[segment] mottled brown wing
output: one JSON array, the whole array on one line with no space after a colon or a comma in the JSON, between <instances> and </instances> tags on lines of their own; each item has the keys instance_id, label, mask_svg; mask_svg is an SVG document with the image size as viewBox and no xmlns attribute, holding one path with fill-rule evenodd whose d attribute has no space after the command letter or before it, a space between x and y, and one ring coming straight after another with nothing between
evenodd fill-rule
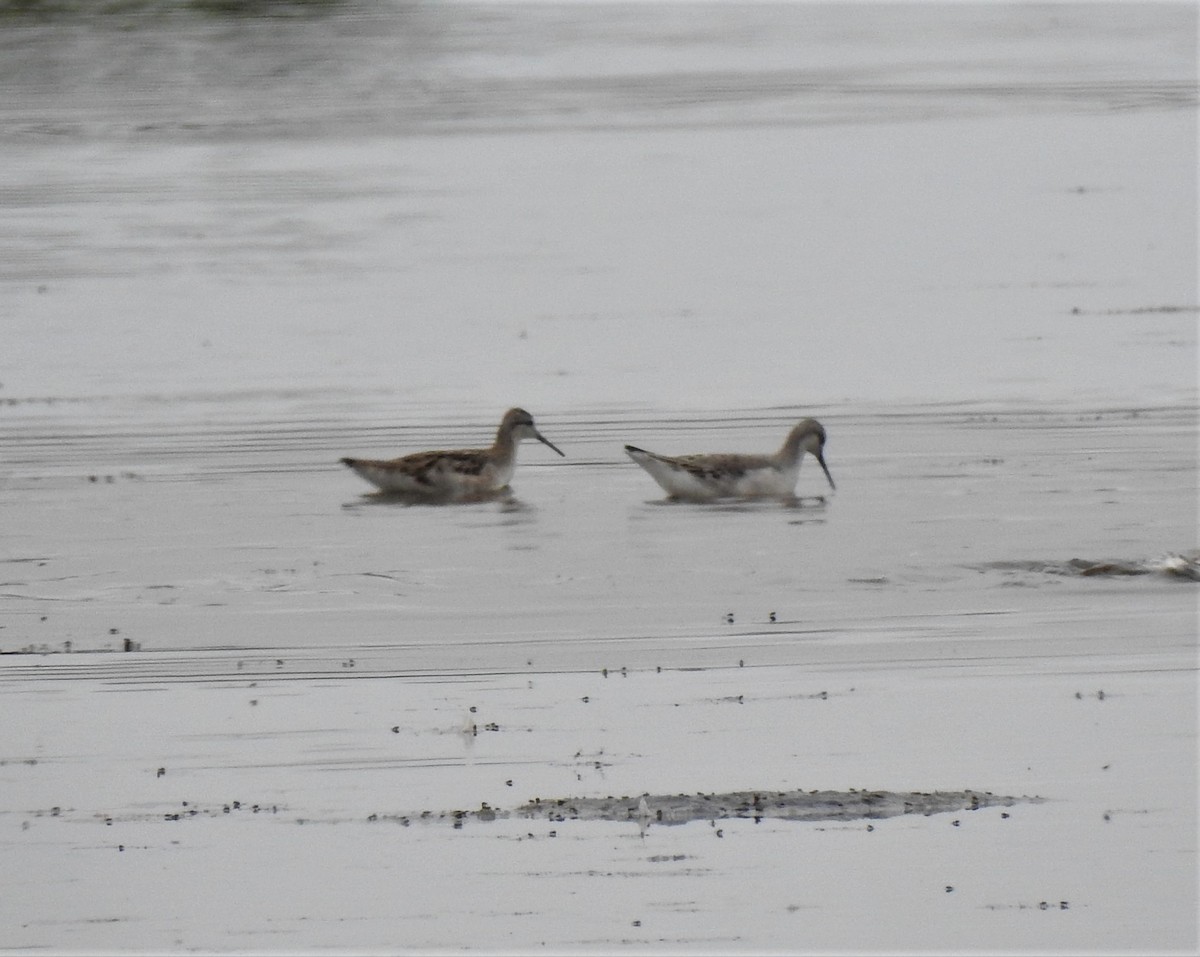
<instances>
[{"instance_id":1,"label":"mottled brown wing","mask_svg":"<svg viewBox=\"0 0 1200 957\"><path fill-rule=\"evenodd\" d=\"M427 485L436 485L430 475L443 469L466 475L478 475L482 473L487 461L485 450L451 450L449 451L432 451L417 453L394 460L397 465L403 465L415 481Z\"/></svg>"}]
</instances>

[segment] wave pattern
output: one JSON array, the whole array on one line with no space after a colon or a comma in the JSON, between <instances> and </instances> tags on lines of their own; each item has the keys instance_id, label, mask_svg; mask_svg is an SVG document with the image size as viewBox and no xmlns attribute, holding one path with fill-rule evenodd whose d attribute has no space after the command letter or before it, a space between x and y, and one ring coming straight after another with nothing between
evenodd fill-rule
<instances>
[{"instance_id":1,"label":"wave pattern","mask_svg":"<svg viewBox=\"0 0 1200 957\"><path fill-rule=\"evenodd\" d=\"M10 139L124 138L186 140L518 130L918 121L934 117L1031 110L1104 111L1194 107L1197 97L1193 63L1160 37L1195 35L1195 11L1184 5L1157 5L1132 18L1098 4L1057 7L1052 16L1019 6L866 8L844 11L816 4L749 6L732 12L711 4L579 5L373 5L323 4L324 15L286 19L243 16L228 22L178 11L171 15L15 19L0 40L0 81L6 89L3 136ZM992 53L948 64L936 54L939 47ZM1068 34L1077 58L1064 65L1059 47L1040 40ZM682 65L710 61L706 71Z\"/></svg>"}]
</instances>

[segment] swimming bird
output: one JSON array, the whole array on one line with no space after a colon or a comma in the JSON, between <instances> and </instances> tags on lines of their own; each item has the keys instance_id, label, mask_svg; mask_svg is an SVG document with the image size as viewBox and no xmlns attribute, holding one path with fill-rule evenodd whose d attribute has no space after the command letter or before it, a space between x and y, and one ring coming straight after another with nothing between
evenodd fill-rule
<instances>
[{"instance_id":1,"label":"swimming bird","mask_svg":"<svg viewBox=\"0 0 1200 957\"><path fill-rule=\"evenodd\" d=\"M457 499L488 495L506 488L514 472L517 447L521 439L534 438L563 456L562 452L539 432L530 413L518 407L506 411L491 448L418 452L390 460L380 460L345 457L339 461L384 492L402 493L420 497Z\"/></svg>"},{"instance_id":2,"label":"swimming bird","mask_svg":"<svg viewBox=\"0 0 1200 957\"><path fill-rule=\"evenodd\" d=\"M805 452L814 456L821 467L832 489L837 489L823 457L826 434L824 427L814 419L805 418L791 430L779 451L771 455L723 454L697 454L672 457L650 452L631 445L625 445L625 451L634 462L640 466L673 498L703 501L729 497L793 499L802 459Z\"/></svg>"}]
</instances>

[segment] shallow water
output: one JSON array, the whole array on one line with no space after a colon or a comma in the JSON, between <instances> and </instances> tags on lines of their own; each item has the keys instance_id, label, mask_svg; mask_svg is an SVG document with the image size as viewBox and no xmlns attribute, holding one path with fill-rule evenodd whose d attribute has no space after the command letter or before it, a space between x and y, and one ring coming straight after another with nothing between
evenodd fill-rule
<instances>
[{"instance_id":1,"label":"shallow water","mask_svg":"<svg viewBox=\"0 0 1200 957\"><path fill-rule=\"evenodd\" d=\"M620 414L541 417L541 428L569 457L561 460L535 443L524 447L510 500L428 507L383 499L336 461L338 451L373 451L373 431L264 423L225 433L207 426L140 436L112 429L88 438L70 424L23 431L9 440L14 460L31 464L8 484L5 648L120 649L130 640L147 652L219 648L365 649L359 667L378 655L390 667L505 668L531 659L544 668L687 664L699 653L774 663L808 660L869 638L905 655L967 640L1020 647L1054 621L1057 641L1085 641L1098 650L1127 644L1136 619L1140 652L1186 649L1194 627L1194 593L1166 569L1143 579L1084 574L1100 562L1149 562L1189 551L1196 420L1192 409L1162 409L1084 414L927 412L870 416L821 413L830 435L826 456L839 488L832 494L812 462L802 468L797 506L758 502L699 505L674 503L620 451L625 437L659 449L772 448L791 422L777 411L657 420ZM472 444L472 429L445 428L452 444Z\"/></svg>"},{"instance_id":2,"label":"shallow water","mask_svg":"<svg viewBox=\"0 0 1200 957\"><path fill-rule=\"evenodd\" d=\"M0 653L0 840L12 865L1 892L10 950L932 950L1179 949L1195 948L1197 429L1195 8L1169 5L452 5L344 3L301 16L212 16L182 5L111 17L6 17L0 37L0 329ZM509 405L524 405L567 458L526 443L508 500L439 508L380 500L337 459L486 444ZM811 461L801 470L799 503L673 504L621 451L626 441L663 453L770 450L806 414L825 424L835 494ZM747 793L992 793L1018 804L880 820L708 820L702 796ZM537 799L600 807L639 796L701 808L690 823L521 819L517 808Z\"/></svg>"}]
</instances>

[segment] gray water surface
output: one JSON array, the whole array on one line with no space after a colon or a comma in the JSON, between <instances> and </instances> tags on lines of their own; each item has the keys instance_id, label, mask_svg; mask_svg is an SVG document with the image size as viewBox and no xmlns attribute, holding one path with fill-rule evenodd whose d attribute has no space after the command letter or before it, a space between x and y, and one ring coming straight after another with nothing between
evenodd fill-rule
<instances>
[{"instance_id":1,"label":"gray water surface","mask_svg":"<svg viewBox=\"0 0 1200 957\"><path fill-rule=\"evenodd\" d=\"M1197 11L1194 4L253 3L0 3L0 834L4 947L32 951L522 952L1195 951L1196 940ZM503 500L442 508L380 500L337 460L487 444L506 408L521 405L566 456L527 443ZM621 446L665 452L771 452L803 416L823 422L836 493L807 461L798 503L670 504Z\"/></svg>"},{"instance_id":2,"label":"gray water surface","mask_svg":"<svg viewBox=\"0 0 1200 957\"><path fill-rule=\"evenodd\" d=\"M497 5L352 2L219 14L189 5L142 6L134 13L8 16L0 40L0 201L4 542L6 619L0 647L295 648L428 646L432 668L450 647L535 642L561 667L626 664L596 650L615 640L685 661L701 646L732 662L747 644L779 659L853 641L1036 640L1046 632L1167 650L1194 630L1191 590L1173 579L1079 580L1035 572L1039 562L1150 562L1195 548L1195 9L1168 5ZM657 489L619 450L628 441L662 452L771 451L805 414L825 422L838 493L804 508L662 506ZM337 458L487 444L505 407L527 406L567 459L524 448L512 503L436 510L373 503ZM828 492L806 467L800 494Z\"/></svg>"}]
</instances>

